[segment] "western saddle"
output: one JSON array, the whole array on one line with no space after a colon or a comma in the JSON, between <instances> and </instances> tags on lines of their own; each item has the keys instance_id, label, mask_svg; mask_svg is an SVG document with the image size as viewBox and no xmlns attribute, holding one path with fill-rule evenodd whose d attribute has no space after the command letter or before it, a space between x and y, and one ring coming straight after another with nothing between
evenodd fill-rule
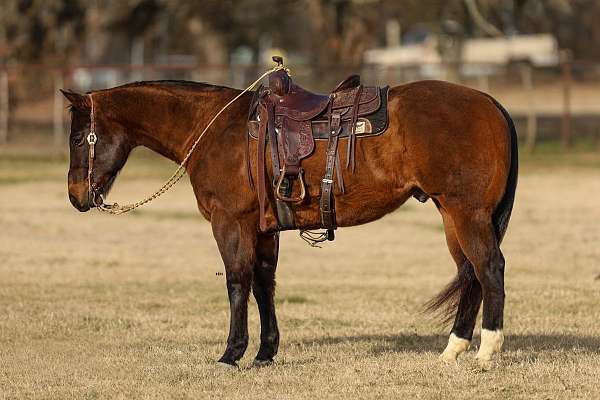
<instances>
[{"instance_id":1,"label":"western saddle","mask_svg":"<svg viewBox=\"0 0 600 400\"><path fill-rule=\"evenodd\" d=\"M353 172L355 168L354 150L357 137L381 134L387 127L387 88L362 86L359 75L353 75L344 80L328 95L316 94L308 91L293 83L287 69L283 68L283 58L275 56L273 60L283 69L270 73L267 87L261 86L256 92L249 112L249 137L258 140L257 189L260 211L260 229L266 230L265 210L267 198L265 163L265 149L269 142L277 218L280 230L295 229L292 204L299 204L305 199L306 191L301 160L313 154L316 140L328 140L325 173L321 183L320 209L322 227L327 231L316 242L335 239L333 231L337 228L333 195L334 168L340 190L344 192L344 187L338 149L338 138L347 137L346 166ZM293 181L299 181L298 195L293 196ZM248 151L247 163L250 168Z\"/></svg>"}]
</instances>

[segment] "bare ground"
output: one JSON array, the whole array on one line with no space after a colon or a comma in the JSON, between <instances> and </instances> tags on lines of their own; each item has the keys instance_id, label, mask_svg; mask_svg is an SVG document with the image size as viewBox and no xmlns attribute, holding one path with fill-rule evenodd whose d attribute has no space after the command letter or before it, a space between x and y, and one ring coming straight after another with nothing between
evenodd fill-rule
<instances>
[{"instance_id":1,"label":"bare ground","mask_svg":"<svg viewBox=\"0 0 600 400\"><path fill-rule=\"evenodd\" d=\"M0 153L0 398L246 398L529 398L600 398L600 245L600 205L600 164L598 155L588 155L555 165L551 158L526 164L521 175L516 208L503 248L507 260L506 289L505 349L494 371L480 372L474 360L478 331L473 345L456 366L445 366L436 359L446 343L447 331L421 312L423 303L450 281L455 269L445 245L441 221L433 206L412 200L395 213L375 223L339 231L337 240L321 249L311 249L292 232L283 235L278 277L278 315L283 338L275 366L261 369L248 368L258 348L258 314L253 299L250 305L250 345L239 371L223 371L214 365L224 348L229 318L223 268L208 224L198 214L190 188L186 182L155 203L131 215L116 217L90 213L82 215L70 206L66 194L66 162L46 158ZM131 201L156 188L171 170L170 164L143 156L130 162L110 198Z\"/></svg>"}]
</instances>

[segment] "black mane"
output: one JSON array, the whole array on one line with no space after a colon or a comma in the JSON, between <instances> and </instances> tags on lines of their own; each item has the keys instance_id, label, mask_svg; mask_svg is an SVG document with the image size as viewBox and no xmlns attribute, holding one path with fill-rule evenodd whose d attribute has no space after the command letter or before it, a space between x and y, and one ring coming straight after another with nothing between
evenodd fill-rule
<instances>
[{"instance_id":1,"label":"black mane","mask_svg":"<svg viewBox=\"0 0 600 400\"><path fill-rule=\"evenodd\" d=\"M177 88L192 90L201 90L205 91L218 90L238 90L230 87L211 84L203 82L199 82L182 80L153 80L149 81L139 81L128 83L110 88L95 90L87 92L85 94L97 93L115 89L122 89L140 87L154 87L167 86Z\"/></svg>"}]
</instances>

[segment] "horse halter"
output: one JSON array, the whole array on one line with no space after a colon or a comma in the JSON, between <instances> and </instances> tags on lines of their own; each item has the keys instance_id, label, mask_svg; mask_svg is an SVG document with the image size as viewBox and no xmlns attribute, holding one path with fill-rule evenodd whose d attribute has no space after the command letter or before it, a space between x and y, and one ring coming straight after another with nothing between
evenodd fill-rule
<instances>
[{"instance_id":1,"label":"horse halter","mask_svg":"<svg viewBox=\"0 0 600 400\"><path fill-rule=\"evenodd\" d=\"M93 171L93 167L95 156L95 144L97 143L98 137L96 133L96 129L94 108L94 104L92 95L90 92L89 97L91 106L90 117L90 131L86 138L88 145L88 171L87 175L88 185L88 199L91 199L91 203L96 207L99 207L100 205L96 203L96 190L98 189L92 179ZM102 198L102 195L99 196Z\"/></svg>"},{"instance_id":2,"label":"horse halter","mask_svg":"<svg viewBox=\"0 0 600 400\"><path fill-rule=\"evenodd\" d=\"M102 194L95 195L98 189L92 178L95 153L95 145L98 139L96 132L94 105L92 93L88 94L91 106L90 119L90 131L86 138L89 147L88 158L88 195L94 207L103 212L115 215L124 214L144 205L156 199L166 192L182 179L186 172L185 165L198 145L203 136L223 112L239 99L246 93L256 86L260 81L271 73L280 69L284 69L282 65L278 65L265 72L246 88L237 95L221 108L210 120L203 130L197 137L181 162L173 174L165 182L160 188L150 195L134 203L128 204L122 206L117 203L110 204L106 204ZM103 202L99 204L96 200L98 196Z\"/></svg>"}]
</instances>

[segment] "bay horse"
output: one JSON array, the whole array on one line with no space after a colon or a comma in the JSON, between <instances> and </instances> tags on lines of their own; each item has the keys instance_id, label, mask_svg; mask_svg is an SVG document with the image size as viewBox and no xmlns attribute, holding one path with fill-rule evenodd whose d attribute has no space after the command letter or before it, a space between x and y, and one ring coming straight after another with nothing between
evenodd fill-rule
<instances>
[{"instance_id":1,"label":"bay horse","mask_svg":"<svg viewBox=\"0 0 600 400\"><path fill-rule=\"evenodd\" d=\"M441 214L448 248L457 266L457 274L453 281L429 303L428 310L441 310L448 319L456 312L447 347L439 357L452 364L469 347L480 306L483 301L481 344L476 357L482 368L487 369L503 344L504 278L505 261L499 246L505 233L514 203L518 166L517 134L513 122L505 109L489 95L463 86L440 81L420 81L391 88L389 92L389 126L383 134L374 138L358 138L356 144L356 170L351 174L344 170L345 192L335 191L338 227L346 227L374 221L395 210L412 196L432 200ZM200 213L209 221L225 267L230 311L230 325L226 349L218 362L235 367L248 346L247 307L250 291L256 299L260 316L260 347L254 361L257 366L271 364L278 350L279 336L274 299L275 275L278 260L279 234L272 200L266 211L266 229L259 229L259 206L255 189L247 182L247 116L253 93L247 92L222 114L204 135L186 165ZM181 81L156 81L134 83L84 94L62 91L71 104L69 197L73 206L83 213L95 207L107 193L133 148L144 146L177 163L181 162L200 131L217 111L242 91L233 88ZM294 209L297 229L318 229L321 223L318 202L321 179L324 173L325 143L318 142L312 155L303 162L308 201ZM96 139L94 168L89 180L94 196L88 190L88 144L85 139L94 118ZM257 142L250 140L251 175L256 173Z\"/></svg>"}]
</instances>

